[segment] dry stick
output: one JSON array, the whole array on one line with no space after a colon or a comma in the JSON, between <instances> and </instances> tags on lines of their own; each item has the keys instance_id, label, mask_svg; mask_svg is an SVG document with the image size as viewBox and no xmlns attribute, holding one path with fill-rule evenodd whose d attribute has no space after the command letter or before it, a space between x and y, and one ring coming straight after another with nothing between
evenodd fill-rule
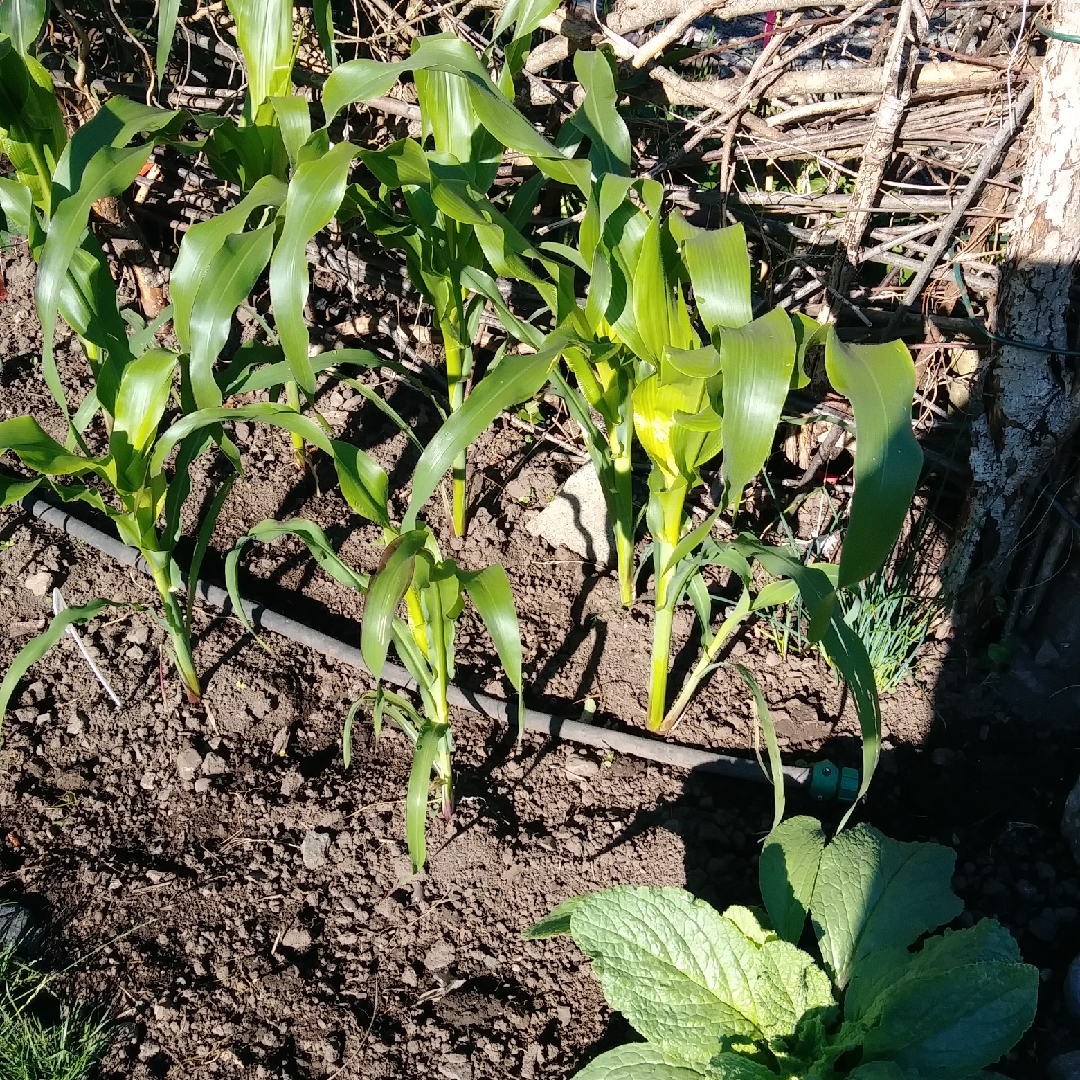
<instances>
[{"instance_id":1,"label":"dry stick","mask_svg":"<svg viewBox=\"0 0 1080 1080\"><path fill-rule=\"evenodd\" d=\"M829 279L839 292L844 293L856 267L862 240L889 161L892 155L911 96L915 62L918 54L918 36L926 17L918 0L903 0L884 67L889 73L889 81L878 108L874 125L866 145L847 214L841 227Z\"/></svg>"},{"instance_id":2,"label":"dry stick","mask_svg":"<svg viewBox=\"0 0 1080 1080\"><path fill-rule=\"evenodd\" d=\"M677 15L661 30L639 47L631 63L634 68L640 68L657 56L680 38L684 31L696 21L723 5L723 0L698 0Z\"/></svg>"},{"instance_id":3,"label":"dry stick","mask_svg":"<svg viewBox=\"0 0 1080 1080\"><path fill-rule=\"evenodd\" d=\"M955 229L981 190L985 182L1016 134L1033 101L1038 80L1033 78L1028 83L998 135L986 148L978 168L962 191L954 208L942 222L937 239L905 293L898 309L886 330L891 334L907 312L916 301L952 240Z\"/></svg>"}]
</instances>

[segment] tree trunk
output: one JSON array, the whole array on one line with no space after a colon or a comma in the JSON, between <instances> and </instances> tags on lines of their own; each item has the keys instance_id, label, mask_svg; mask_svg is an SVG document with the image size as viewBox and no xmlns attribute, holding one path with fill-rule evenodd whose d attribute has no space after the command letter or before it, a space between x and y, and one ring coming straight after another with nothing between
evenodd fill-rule
<instances>
[{"instance_id":1,"label":"tree trunk","mask_svg":"<svg viewBox=\"0 0 1080 1080\"><path fill-rule=\"evenodd\" d=\"M1025 545L1025 524L1035 509L1045 473L1080 428L1080 358L997 343L983 364L973 400L978 412L972 431L971 463L973 479L965 521L947 567L946 582L968 612L980 610L988 599L1003 595L1010 570ZM1066 350L1078 347L1067 323L1070 289L1080 250L1080 45L1050 38L1040 78L1039 96L1030 123L1031 133L1020 199L1006 256L996 309L996 334L1013 341ZM1062 33L1080 34L1080 0L1057 0L1053 27Z\"/></svg>"}]
</instances>

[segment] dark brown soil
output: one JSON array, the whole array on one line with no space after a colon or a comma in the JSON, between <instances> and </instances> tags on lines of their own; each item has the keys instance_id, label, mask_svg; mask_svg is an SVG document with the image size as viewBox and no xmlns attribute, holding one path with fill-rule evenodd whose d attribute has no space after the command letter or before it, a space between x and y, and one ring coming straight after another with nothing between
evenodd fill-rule
<instances>
[{"instance_id":1,"label":"dark brown soil","mask_svg":"<svg viewBox=\"0 0 1080 1080\"><path fill-rule=\"evenodd\" d=\"M150 584L11 508L0 513L0 664L4 668L50 611L25 585L42 571L72 604L100 595L151 609L119 608L83 635L125 704L114 710L67 638L25 680L4 723L0 806L5 892L38 897L52 910L51 963L67 965L72 991L107 997L124 1025L103 1072L108 1077L504 1077L566 1077L629 1030L610 1015L582 957L566 942L524 943L519 932L566 896L618 882L683 885L719 905L755 901L756 849L772 818L768 788L679 772L527 736L519 745L486 719L456 714L457 813L431 825L429 866L414 879L405 853L402 797L411 758L405 738L389 730L377 741L361 726L351 770L340 762L340 731L347 708L370 684L364 675L277 639L268 655L235 622L206 609L197 612L197 658L206 682L206 713L186 709L162 651ZM1075 865L1057 835L1061 807L1079 766L1075 702L1038 681L1024 692L939 642L931 645L914 682L884 702L887 750L862 818L903 839L935 839L958 849L956 888L968 905L962 921L996 915L1017 935L1025 956L1044 971L1044 994L1035 1028L1003 1069L1012 1076L1040 1076L1049 1055L1080 1045L1063 1016L1061 979L1080 942ZM523 527L564 480L571 467L511 427L495 427L472 449L474 514L466 541L440 540L467 567L501 561L510 575L521 618L529 702L571 718L593 697L600 723L642 726L651 620L647 601L624 613L611 575L531 538ZM378 532L350 515L320 464L299 473L285 436L252 427L238 432L246 466L227 503L215 544L219 556L263 517L306 516L324 525L351 564L373 570L380 552ZM750 632L735 648L758 673L778 717L788 760L859 761L856 718L823 662L814 655L779 658L762 632ZM348 641L357 639L358 599L315 569L300 544L285 543L249 553L245 590ZM9 299L0 310L0 417L31 411L58 434L57 415L38 372L30 264L6 259ZM751 750L751 715L742 682L725 667L703 688L676 736L684 743ZM343 387L326 385L321 400L332 423L372 451L402 487L416 456L376 411ZM481 626L464 616L459 631L459 682L500 695L507 689ZM430 426L406 388L387 381L384 393L427 434ZM216 474L203 462L188 511L197 520ZM73 387L81 382L82 360L61 350L61 372ZM795 795L792 811L813 811Z\"/></svg>"}]
</instances>

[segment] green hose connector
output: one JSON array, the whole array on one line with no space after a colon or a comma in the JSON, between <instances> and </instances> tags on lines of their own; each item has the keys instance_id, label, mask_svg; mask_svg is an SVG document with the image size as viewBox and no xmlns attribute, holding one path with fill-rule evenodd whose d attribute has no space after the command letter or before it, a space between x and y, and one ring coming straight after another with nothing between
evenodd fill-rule
<instances>
[{"instance_id":1,"label":"green hose connector","mask_svg":"<svg viewBox=\"0 0 1080 1080\"><path fill-rule=\"evenodd\" d=\"M834 798L841 803L853 803L859 791L859 775L858 770L850 768L841 769L826 758L814 764L811 768L809 791L811 798L817 801L828 801Z\"/></svg>"}]
</instances>

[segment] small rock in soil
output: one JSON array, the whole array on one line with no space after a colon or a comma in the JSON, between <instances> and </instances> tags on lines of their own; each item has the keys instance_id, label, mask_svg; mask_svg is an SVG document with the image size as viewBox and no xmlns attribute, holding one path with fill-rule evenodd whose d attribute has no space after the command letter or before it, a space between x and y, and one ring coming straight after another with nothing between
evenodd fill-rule
<instances>
[{"instance_id":1,"label":"small rock in soil","mask_svg":"<svg viewBox=\"0 0 1080 1080\"><path fill-rule=\"evenodd\" d=\"M565 768L568 776L572 779L581 783L589 782L597 777L600 772L600 764L588 758L575 755L568 758Z\"/></svg>"},{"instance_id":2,"label":"small rock in soil","mask_svg":"<svg viewBox=\"0 0 1080 1080\"><path fill-rule=\"evenodd\" d=\"M303 778L299 772L292 770L282 777L280 790L283 797L290 797L296 793L303 785Z\"/></svg>"},{"instance_id":3,"label":"small rock in soil","mask_svg":"<svg viewBox=\"0 0 1080 1080\"><path fill-rule=\"evenodd\" d=\"M573 474L549 505L526 526L531 535L541 537L553 547L562 546L578 554L588 561L598 565L611 565L615 560L615 545L601 486L591 461Z\"/></svg>"},{"instance_id":4,"label":"small rock in soil","mask_svg":"<svg viewBox=\"0 0 1080 1080\"><path fill-rule=\"evenodd\" d=\"M29 576L23 581L23 586L35 596L41 598L45 597L51 590L53 583L53 574L43 570Z\"/></svg>"},{"instance_id":5,"label":"small rock in soil","mask_svg":"<svg viewBox=\"0 0 1080 1080\"><path fill-rule=\"evenodd\" d=\"M1059 1055L1051 1060L1047 1067L1047 1073L1049 1080L1080 1080L1080 1051L1073 1051Z\"/></svg>"},{"instance_id":6,"label":"small rock in soil","mask_svg":"<svg viewBox=\"0 0 1080 1080\"><path fill-rule=\"evenodd\" d=\"M282 940L282 945L287 948L299 951L303 951L309 948L312 944L312 937L308 930L300 926L296 926L287 931Z\"/></svg>"},{"instance_id":7,"label":"small rock in soil","mask_svg":"<svg viewBox=\"0 0 1080 1080\"><path fill-rule=\"evenodd\" d=\"M194 786L195 793L200 794L206 794L210 789L211 785L210 778L203 776L196 780Z\"/></svg>"},{"instance_id":8,"label":"small rock in soil","mask_svg":"<svg viewBox=\"0 0 1080 1080\"><path fill-rule=\"evenodd\" d=\"M1067 798L1061 824L1061 831L1072 852L1074 858L1080 863L1080 781L1079 779Z\"/></svg>"},{"instance_id":9,"label":"small rock in soil","mask_svg":"<svg viewBox=\"0 0 1080 1080\"><path fill-rule=\"evenodd\" d=\"M322 867L326 861L326 855L330 841L329 834L310 831L303 838L301 849L302 858L305 868L312 870Z\"/></svg>"},{"instance_id":10,"label":"small rock in soil","mask_svg":"<svg viewBox=\"0 0 1080 1080\"><path fill-rule=\"evenodd\" d=\"M38 633L45 628L45 619L38 620L22 621L11 622L6 629L7 636L12 639L16 639Z\"/></svg>"},{"instance_id":11,"label":"small rock in soil","mask_svg":"<svg viewBox=\"0 0 1080 1080\"><path fill-rule=\"evenodd\" d=\"M444 941L439 941L429 948L423 959L424 968L432 972L444 970L452 965L456 958L455 950Z\"/></svg>"},{"instance_id":12,"label":"small rock in soil","mask_svg":"<svg viewBox=\"0 0 1080 1080\"><path fill-rule=\"evenodd\" d=\"M177 755L177 770L181 780L185 782L189 782L194 779L196 774L202 766L203 760L202 755L192 747L187 746Z\"/></svg>"},{"instance_id":13,"label":"small rock in soil","mask_svg":"<svg viewBox=\"0 0 1080 1080\"><path fill-rule=\"evenodd\" d=\"M224 759L218 755L213 753L207 753L202 762L202 770L206 776L212 776L224 774L227 770L227 765Z\"/></svg>"},{"instance_id":14,"label":"small rock in soil","mask_svg":"<svg viewBox=\"0 0 1080 1080\"><path fill-rule=\"evenodd\" d=\"M955 757L955 753L951 748L943 747L933 750L932 759L933 763L938 766L945 766L952 762Z\"/></svg>"}]
</instances>

